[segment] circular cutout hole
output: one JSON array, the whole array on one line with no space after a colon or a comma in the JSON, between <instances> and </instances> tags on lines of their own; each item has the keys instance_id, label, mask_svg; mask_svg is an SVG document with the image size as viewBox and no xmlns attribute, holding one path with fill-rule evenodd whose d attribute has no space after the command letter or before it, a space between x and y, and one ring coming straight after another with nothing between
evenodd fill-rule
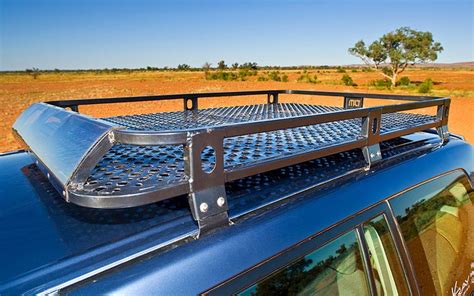
<instances>
[{"instance_id":1,"label":"circular cutout hole","mask_svg":"<svg viewBox=\"0 0 474 296\"><path fill-rule=\"evenodd\" d=\"M203 171L209 174L214 170L216 163L216 156L214 148L210 146L206 146L202 151L200 156L201 158L201 167Z\"/></svg>"},{"instance_id":2,"label":"circular cutout hole","mask_svg":"<svg viewBox=\"0 0 474 296\"><path fill-rule=\"evenodd\" d=\"M188 110L192 110L193 108L193 100L191 99L186 99L186 109Z\"/></svg>"},{"instance_id":3,"label":"circular cutout hole","mask_svg":"<svg viewBox=\"0 0 474 296\"><path fill-rule=\"evenodd\" d=\"M377 124L378 126L378 119L376 118L373 119L372 130L372 134L376 135L375 134L377 133L378 128Z\"/></svg>"}]
</instances>

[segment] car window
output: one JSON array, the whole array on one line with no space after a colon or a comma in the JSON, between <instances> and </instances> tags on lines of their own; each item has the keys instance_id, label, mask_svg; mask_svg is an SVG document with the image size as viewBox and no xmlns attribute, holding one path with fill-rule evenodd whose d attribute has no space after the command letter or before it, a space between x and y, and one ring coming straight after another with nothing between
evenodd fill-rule
<instances>
[{"instance_id":1,"label":"car window","mask_svg":"<svg viewBox=\"0 0 474 296\"><path fill-rule=\"evenodd\" d=\"M377 293L379 295L408 295L409 292L404 274L394 243L392 239L388 224L384 216L381 215L363 224L364 234L369 252L371 266Z\"/></svg>"},{"instance_id":2,"label":"car window","mask_svg":"<svg viewBox=\"0 0 474 296\"><path fill-rule=\"evenodd\" d=\"M324 246L284 268L275 272L265 279L237 294L238 295L312 295L317 292L320 295L335 295L339 294L352 295L368 295L369 293L367 278L363 264L359 242L355 231L351 231L333 240Z\"/></svg>"},{"instance_id":3,"label":"car window","mask_svg":"<svg viewBox=\"0 0 474 296\"><path fill-rule=\"evenodd\" d=\"M423 295L463 295L474 288L473 268L474 256L474 209L473 205L474 195L468 180L463 173L453 173L436 179L413 189L395 198L390 201L415 269L418 285Z\"/></svg>"}]
</instances>

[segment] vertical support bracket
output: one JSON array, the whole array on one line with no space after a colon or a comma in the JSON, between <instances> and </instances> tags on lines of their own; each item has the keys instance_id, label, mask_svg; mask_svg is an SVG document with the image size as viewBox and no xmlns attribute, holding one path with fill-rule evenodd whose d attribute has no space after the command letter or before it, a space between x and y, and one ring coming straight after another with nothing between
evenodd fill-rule
<instances>
[{"instance_id":1,"label":"vertical support bracket","mask_svg":"<svg viewBox=\"0 0 474 296\"><path fill-rule=\"evenodd\" d=\"M437 109L437 120L440 121L440 126L437 127L437 132L443 143L445 143L449 141L449 133L447 124L448 124L449 109L450 105L450 100L446 99L443 105L439 105Z\"/></svg>"},{"instance_id":2,"label":"vertical support bracket","mask_svg":"<svg viewBox=\"0 0 474 296\"><path fill-rule=\"evenodd\" d=\"M185 171L189 178L190 192L188 198L189 203L193 217L197 221L199 228L199 236L218 227L229 225L228 210L228 205L225 188L224 160L223 153L223 135L216 131L208 130L204 132L192 133L188 133L188 139L184 151ZM208 171L203 170L203 164L202 153L208 146L212 148L214 152L214 167Z\"/></svg>"},{"instance_id":3,"label":"vertical support bracket","mask_svg":"<svg viewBox=\"0 0 474 296\"><path fill-rule=\"evenodd\" d=\"M365 159L368 165L366 170L370 169L371 165L381 160L382 156L379 143L380 141L380 129L381 125L382 109L374 109L369 112L369 116L362 118L362 136L367 139L367 146L363 147L362 150Z\"/></svg>"},{"instance_id":4,"label":"vertical support bracket","mask_svg":"<svg viewBox=\"0 0 474 296\"><path fill-rule=\"evenodd\" d=\"M186 111L197 110L198 108L198 97L185 97L184 99L183 97L184 109Z\"/></svg>"},{"instance_id":5,"label":"vertical support bracket","mask_svg":"<svg viewBox=\"0 0 474 296\"><path fill-rule=\"evenodd\" d=\"M278 102L278 93L268 93L267 96L267 104L277 104Z\"/></svg>"},{"instance_id":6,"label":"vertical support bracket","mask_svg":"<svg viewBox=\"0 0 474 296\"><path fill-rule=\"evenodd\" d=\"M74 106L70 106L71 111L78 112L79 114L79 106L77 105L72 105Z\"/></svg>"}]
</instances>

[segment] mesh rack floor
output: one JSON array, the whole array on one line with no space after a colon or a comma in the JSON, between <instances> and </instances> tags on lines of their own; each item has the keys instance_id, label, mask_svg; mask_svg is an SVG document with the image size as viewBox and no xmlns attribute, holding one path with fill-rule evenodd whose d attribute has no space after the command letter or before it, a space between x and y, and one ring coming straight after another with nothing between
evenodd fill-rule
<instances>
[{"instance_id":1,"label":"mesh rack floor","mask_svg":"<svg viewBox=\"0 0 474 296\"><path fill-rule=\"evenodd\" d=\"M184 172L183 145L151 146L138 146L117 144L99 162L80 192L102 196L121 195L127 192L151 191L188 182ZM360 137L362 119L351 119L277 131L227 138L224 142L224 161L226 170L284 156L302 153L356 140ZM123 116L103 118L105 120L132 130L162 131L167 130L186 130L265 120L341 111L343 108L314 105L286 103L203 109L199 110ZM391 113L382 115L381 134L417 126L435 121L437 117L410 113ZM213 152L209 149L202 154L204 170L212 168L215 160Z\"/></svg>"}]
</instances>

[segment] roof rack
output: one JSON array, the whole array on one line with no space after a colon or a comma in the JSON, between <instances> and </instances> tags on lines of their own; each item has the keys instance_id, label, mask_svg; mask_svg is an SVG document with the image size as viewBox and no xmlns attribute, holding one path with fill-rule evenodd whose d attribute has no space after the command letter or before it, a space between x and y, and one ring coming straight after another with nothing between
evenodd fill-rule
<instances>
[{"instance_id":1,"label":"roof rack","mask_svg":"<svg viewBox=\"0 0 474 296\"><path fill-rule=\"evenodd\" d=\"M235 92L201 93L59 101L33 104L19 116L12 129L35 158L38 166L66 201L87 207L100 208L121 208L138 206L188 194L191 211L201 231L229 223L225 183L230 181L354 149L361 149L368 167L382 159L379 143L419 131L435 128L443 142L448 140L447 122L450 102L449 98L296 90L263 90ZM165 100L183 99L184 111L149 114L120 116L99 119L79 114L79 106L87 105ZM245 96L262 95L267 97L267 104L202 109L198 109L199 98ZM295 103L279 103L279 95L285 94L333 97L345 98L343 108ZM364 98L410 101L406 103L363 108ZM405 112L435 106L437 114L427 115Z\"/></svg>"}]
</instances>

